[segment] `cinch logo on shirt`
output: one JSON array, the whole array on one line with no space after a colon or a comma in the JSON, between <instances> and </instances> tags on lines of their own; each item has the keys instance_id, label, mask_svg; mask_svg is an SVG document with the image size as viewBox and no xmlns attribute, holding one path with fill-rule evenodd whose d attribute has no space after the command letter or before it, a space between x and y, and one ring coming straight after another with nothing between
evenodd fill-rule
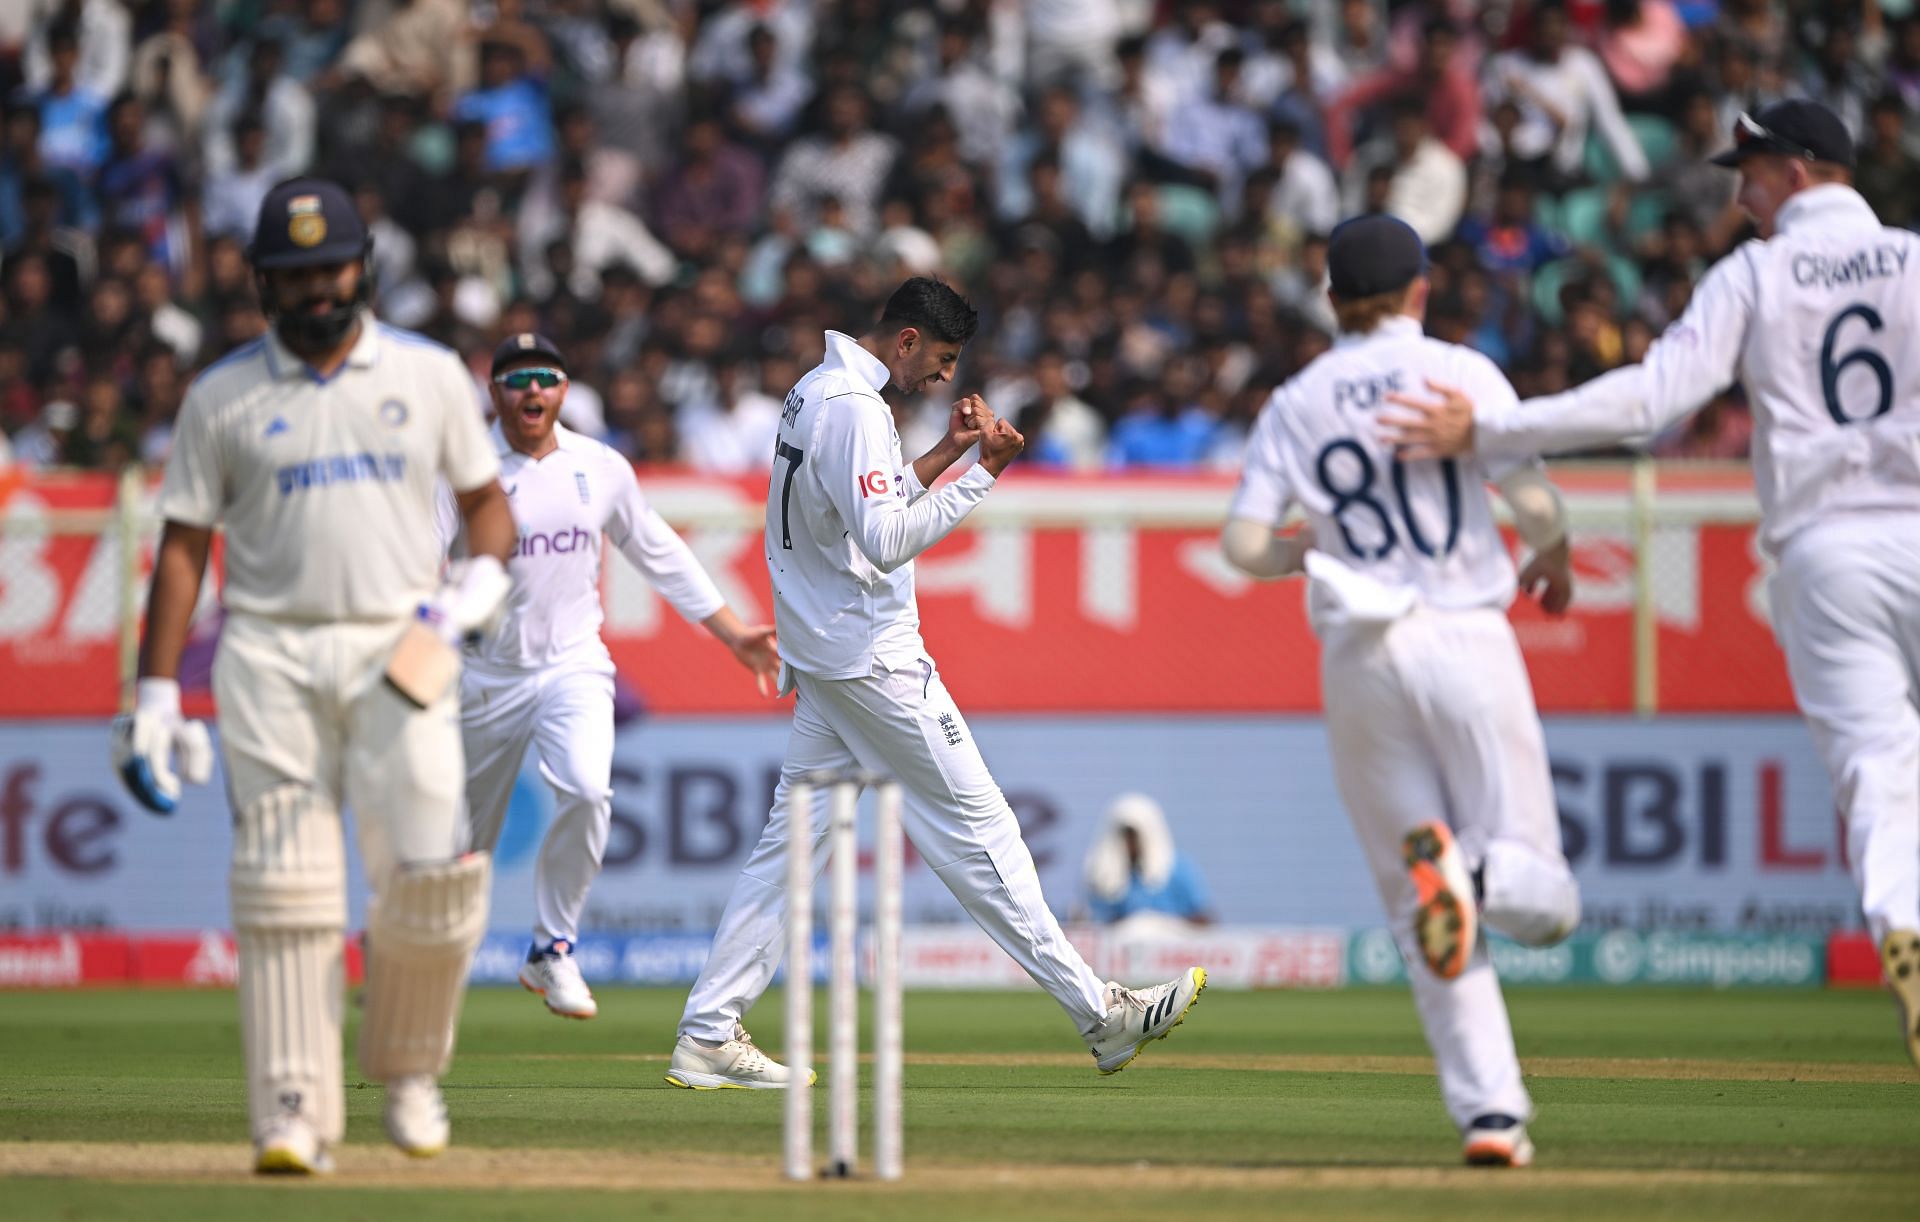
<instances>
[{"instance_id":1,"label":"cinch logo on shirt","mask_svg":"<svg viewBox=\"0 0 1920 1222\"><path fill-rule=\"evenodd\" d=\"M361 453L325 457L307 462L282 466L275 471L279 493L285 497L294 491L337 484L367 481L378 482L394 482L406 478L406 455Z\"/></svg>"},{"instance_id":2,"label":"cinch logo on shirt","mask_svg":"<svg viewBox=\"0 0 1920 1222\"><path fill-rule=\"evenodd\" d=\"M519 534L511 557L528 556L557 553L568 554L583 550L590 546L594 540L593 534L577 526L564 531L524 533Z\"/></svg>"}]
</instances>

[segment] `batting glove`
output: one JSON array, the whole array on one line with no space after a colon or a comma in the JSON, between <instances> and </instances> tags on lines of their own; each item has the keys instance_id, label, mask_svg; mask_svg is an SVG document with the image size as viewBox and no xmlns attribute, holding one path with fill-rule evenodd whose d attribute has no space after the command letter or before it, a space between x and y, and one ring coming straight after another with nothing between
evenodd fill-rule
<instances>
[{"instance_id":1,"label":"batting glove","mask_svg":"<svg viewBox=\"0 0 1920 1222\"><path fill-rule=\"evenodd\" d=\"M151 811L164 815L174 812L182 789L172 760L177 753L181 773L192 783L203 784L211 778L213 758L209 735L203 722L182 720L179 685L174 679L146 678L138 681L134 711L115 718L112 729L112 761L130 794Z\"/></svg>"},{"instance_id":2,"label":"batting glove","mask_svg":"<svg viewBox=\"0 0 1920 1222\"><path fill-rule=\"evenodd\" d=\"M451 646L457 649L485 635L499 619L511 588L511 579L498 559L488 554L454 561L448 565L444 581L433 597L419 606L415 618L434 629Z\"/></svg>"}]
</instances>

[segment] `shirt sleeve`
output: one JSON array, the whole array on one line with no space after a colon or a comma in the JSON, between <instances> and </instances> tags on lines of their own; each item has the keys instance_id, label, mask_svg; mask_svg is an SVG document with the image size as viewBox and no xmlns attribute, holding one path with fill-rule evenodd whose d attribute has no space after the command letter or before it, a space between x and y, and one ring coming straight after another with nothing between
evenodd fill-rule
<instances>
[{"instance_id":1,"label":"shirt sleeve","mask_svg":"<svg viewBox=\"0 0 1920 1222\"><path fill-rule=\"evenodd\" d=\"M949 534L984 499L996 479L978 463L953 482L910 503L902 483L898 450L883 400L853 392L824 406L815 435L814 476L862 554L881 572L892 573Z\"/></svg>"},{"instance_id":2,"label":"shirt sleeve","mask_svg":"<svg viewBox=\"0 0 1920 1222\"><path fill-rule=\"evenodd\" d=\"M1699 408L1735 379L1755 300L1755 282L1746 247L1715 265L1700 282L1685 313L1653 343L1641 364L1620 367L1567 392L1529 400L1506 413L1475 413L1475 446L1484 456L1525 456L1609 444L1651 436Z\"/></svg>"},{"instance_id":3,"label":"shirt sleeve","mask_svg":"<svg viewBox=\"0 0 1920 1222\"><path fill-rule=\"evenodd\" d=\"M214 429L213 412L202 383L196 382L185 396L178 418L159 498L159 513L164 520L210 529L219 524L226 499L226 475L223 451Z\"/></svg>"},{"instance_id":4,"label":"shirt sleeve","mask_svg":"<svg viewBox=\"0 0 1920 1222\"><path fill-rule=\"evenodd\" d=\"M1195 919L1207 914L1211 907L1211 900L1204 879L1190 858L1176 852L1174 864L1169 881L1169 895L1174 901L1175 914L1190 919Z\"/></svg>"},{"instance_id":5,"label":"shirt sleeve","mask_svg":"<svg viewBox=\"0 0 1920 1222\"><path fill-rule=\"evenodd\" d=\"M1293 493L1284 458L1285 444L1279 416L1287 407L1290 389L1284 386L1275 391L1260 414L1246 452L1241 480L1230 507L1228 518L1243 518L1277 526L1282 522L1293 499Z\"/></svg>"},{"instance_id":6,"label":"shirt sleeve","mask_svg":"<svg viewBox=\"0 0 1920 1222\"><path fill-rule=\"evenodd\" d=\"M457 543L463 544L461 537L463 523L452 488L444 479L436 482L434 511L438 554L445 558Z\"/></svg>"},{"instance_id":7,"label":"shirt sleeve","mask_svg":"<svg viewBox=\"0 0 1920 1222\"><path fill-rule=\"evenodd\" d=\"M1477 351L1461 348L1460 353L1462 361L1461 385L1476 406L1476 416L1483 410L1491 417L1508 417L1520 407L1517 394L1508 378L1493 361ZM1488 480L1498 483L1511 472L1534 463L1535 455L1503 452L1481 453L1480 460Z\"/></svg>"},{"instance_id":8,"label":"shirt sleeve","mask_svg":"<svg viewBox=\"0 0 1920 1222\"><path fill-rule=\"evenodd\" d=\"M452 387L443 422L441 472L456 493L470 492L497 478L500 470L498 454L484 422L484 415L471 388L472 380L456 358L449 357L447 376Z\"/></svg>"},{"instance_id":9,"label":"shirt sleeve","mask_svg":"<svg viewBox=\"0 0 1920 1222\"><path fill-rule=\"evenodd\" d=\"M724 598L683 539L667 525L663 518L647 503L631 468L622 461L611 464L618 491L605 531L610 541L686 621L698 623L725 607Z\"/></svg>"}]
</instances>

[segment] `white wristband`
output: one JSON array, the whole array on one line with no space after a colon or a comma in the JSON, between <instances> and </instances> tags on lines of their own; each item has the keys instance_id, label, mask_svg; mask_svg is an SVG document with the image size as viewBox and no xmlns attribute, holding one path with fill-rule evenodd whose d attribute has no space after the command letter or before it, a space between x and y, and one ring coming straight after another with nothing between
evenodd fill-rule
<instances>
[{"instance_id":1,"label":"white wristband","mask_svg":"<svg viewBox=\"0 0 1920 1222\"><path fill-rule=\"evenodd\" d=\"M142 713L150 713L178 717L181 709L181 695L180 686L176 678L146 677L138 680L135 693L135 711Z\"/></svg>"}]
</instances>

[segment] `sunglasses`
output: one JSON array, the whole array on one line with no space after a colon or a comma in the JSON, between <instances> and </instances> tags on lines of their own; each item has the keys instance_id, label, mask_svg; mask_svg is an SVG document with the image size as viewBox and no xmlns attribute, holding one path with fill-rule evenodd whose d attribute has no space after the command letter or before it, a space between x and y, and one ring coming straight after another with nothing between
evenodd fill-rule
<instances>
[{"instance_id":1,"label":"sunglasses","mask_svg":"<svg viewBox=\"0 0 1920 1222\"><path fill-rule=\"evenodd\" d=\"M493 376L494 383L516 391L523 391L532 388L548 389L562 385L568 380L565 371L548 367L531 367L514 370Z\"/></svg>"},{"instance_id":2,"label":"sunglasses","mask_svg":"<svg viewBox=\"0 0 1920 1222\"><path fill-rule=\"evenodd\" d=\"M1801 158L1810 161L1819 160L1813 152L1800 143L1786 138L1759 123L1746 113L1742 113L1736 121L1734 133L1736 148L1744 150L1749 148Z\"/></svg>"}]
</instances>

